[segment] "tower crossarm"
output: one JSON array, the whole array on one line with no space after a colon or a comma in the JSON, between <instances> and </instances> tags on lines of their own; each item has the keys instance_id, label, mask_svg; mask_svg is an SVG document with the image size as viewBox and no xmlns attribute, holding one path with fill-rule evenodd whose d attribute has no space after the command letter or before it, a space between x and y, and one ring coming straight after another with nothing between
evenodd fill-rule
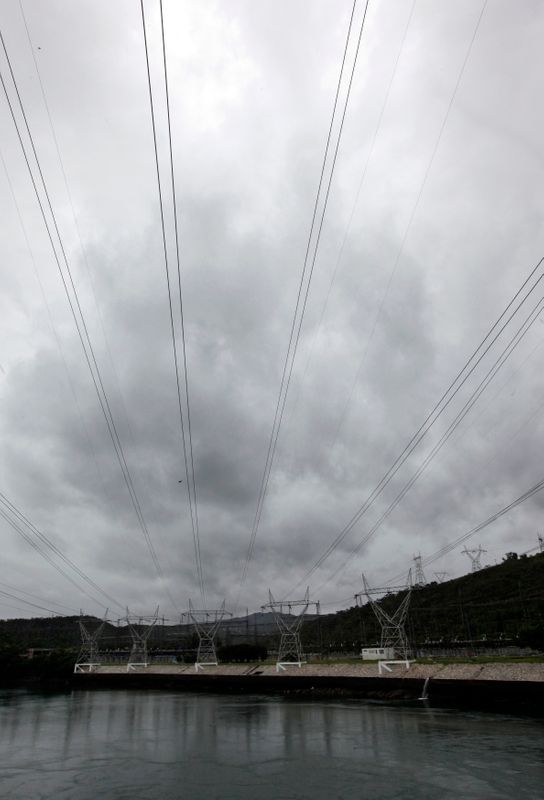
<instances>
[{"instance_id":1,"label":"tower crossarm","mask_svg":"<svg viewBox=\"0 0 544 800\"><path fill-rule=\"evenodd\" d=\"M373 591L370 587L364 574L363 579L364 592L356 596L358 600L365 595L376 617L381 629L381 647L385 649L392 649L404 660L408 660L408 643L405 631L405 626L412 592L411 569L408 574L407 585L403 587L405 593L394 611L390 612L386 611L381 604L372 597Z\"/></svg>"},{"instance_id":2,"label":"tower crossarm","mask_svg":"<svg viewBox=\"0 0 544 800\"><path fill-rule=\"evenodd\" d=\"M300 637L300 632L304 618L310 606L315 606L316 613L319 613L319 601L310 601L308 587L302 600L280 601L275 600L269 588L269 602L262 606L262 610L272 612L280 634L280 640L276 665L276 670L285 669L287 665L293 665L302 666L304 657ZM297 614L293 615L293 610L298 610Z\"/></svg>"},{"instance_id":3,"label":"tower crossarm","mask_svg":"<svg viewBox=\"0 0 544 800\"><path fill-rule=\"evenodd\" d=\"M224 599L219 608L211 609L199 609L194 607L191 600L189 600L189 611L184 613L182 616L188 618L192 623L199 640L195 668L197 672L205 667L214 666L218 666L218 662L215 645L215 638L218 631L225 616L232 616L231 612L226 612Z\"/></svg>"}]
</instances>

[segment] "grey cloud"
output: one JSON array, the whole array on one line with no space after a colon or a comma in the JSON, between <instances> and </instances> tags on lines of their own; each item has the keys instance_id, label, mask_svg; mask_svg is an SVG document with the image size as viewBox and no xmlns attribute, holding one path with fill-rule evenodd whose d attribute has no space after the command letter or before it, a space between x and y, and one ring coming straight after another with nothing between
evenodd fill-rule
<instances>
[{"instance_id":1,"label":"grey cloud","mask_svg":"<svg viewBox=\"0 0 544 800\"><path fill-rule=\"evenodd\" d=\"M411 5L408 1L394 11L386 4L372 5L354 85L284 421L253 559L241 603L257 609L270 586L278 597L292 590L368 496L541 255L541 37L544 18L536 4L488 4L407 238L405 232L479 12L471 1L442 8L418 2L321 325L320 319ZM159 604L174 617L167 588L181 607L198 596L180 436L140 22L133 3L89 3L24 3L66 170L102 321L98 317L17 5L6 5L1 19L65 241L112 409L165 578L163 584L154 571L113 451L6 114L0 138L63 352L57 346L4 179L0 176L0 204L10 228L1 233L0 488L105 589L143 614ZM236 4L166 4L185 316L202 555L210 602L234 602L254 516L351 4ZM435 552L540 479L541 379L538 323L462 426L374 537L323 590L323 600L346 599L359 589L361 569L378 582L407 569L414 554ZM313 592L342 564L405 484L477 382L475 378L376 503L311 580ZM42 585L42 596L101 611L38 559L2 521L0 535L10 570L22 589ZM535 545L543 498L538 496L481 534L490 559ZM156 6L147 4L165 191L168 184ZM469 567L458 550L435 566L457 574ZM370 334L401 245L403 249L372 339ZM167 202L169 256L174 278L173 219ZM84 425L72 394L61 356L65 357Z\"/></svg>"}]
</instances>

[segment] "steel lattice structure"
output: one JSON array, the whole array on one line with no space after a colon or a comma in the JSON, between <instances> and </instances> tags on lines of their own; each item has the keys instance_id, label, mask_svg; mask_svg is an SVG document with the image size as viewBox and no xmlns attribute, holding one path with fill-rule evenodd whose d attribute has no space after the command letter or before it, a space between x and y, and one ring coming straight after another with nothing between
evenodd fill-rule
<instances>
[{"instance_id":1,"label":"steel lattice structure","mask_svg":"<svg viewBox=\"0 0 544 800\"><path fill-rule=\"evenodd\" d=\"M91 634L80 618L79 624L82 642L80 651L77 658L74 668L74 672L92 672L93 668L100 666L100 656L99 652L98 641L106 622L106 617Z\"/></svg>"},{"instance_id":2,"label":"steel lattice structure","mask_svg":"<svg viewBox=\"0 0 544 800\"><path fill-rule=\"evenodd\" d=\"M218 631L225 616L231 616L233 615L225 610L225 600L219 609L195 609L192 604L191 600L189 600L189 611L182 616L188 618L192 623L198 636L199 640L195 669L197 671L206 667L218 665L215 643L215 638Z\"/></svg>"},{"instance_id":3,"label":"steel lattice structure","mask_svg":"<svg viewBox=\"0 0 544 800\"><path fill-rule=\"evenodd\" d=\"M415 565L415 573L414 586L423 586L427 583L423 569L422 562L422 558L421 554L419 554L413 558Z\"/></svg>"},{"instance_id":4,"label":"steel lattice structure","mask_svg":"<svg viewBox=\"0 0 544 800\"><path fill-rule=\"evenodd\" d=\"M355 595L358 604L362 605L363 595L370 604L381 628L381 637L380 646L385 649L392 648L400 659L407 661L409 657L409 645L405 629L406 622L412 591L411 569L408 574L407 585L402 587L389 587L406 591L396 610L391 614L387 613L380 603L373 599L372 594L382 593L385 589L375 590L370 588L364 575L362 576L363 580L364 591Z\"/></svg>"},{"instance_id":5,"label":"steel lattice structure","mask_svg":"<svg viewBox=\"0 0 544 800\"><path fill-rule=\"evenodd\" d=\"M304 662L304 656L300 636L300 632L304 618L310 605L315 605L317 614L319 611L319 601L309 601L309 586L302 600L294 601L276 601L269 589L269 603L262 606L262 610L268 610L273 613L275 621L280 633L280 641L276 666L276 670L284 669L290 665L301 667ZM300 609L298 615L293 617L292 608Z\"/></svg>"},{"instance_id":6,"label":"steel lattice structure","mask_svg":"<svg viewBox=\"0 0 544 800\"><path fill-rule=\"evenodd\" d=\"M127 672L140 667L145 669L148 665L148 651L147 644L153 630L158 621L159 608L158 606L153 616L143 616L131 615L127 607L127 616L117 622L125 622L129 629L132 640L132 645L127 666Z\"/></svg>"},{"instance_id":7,"label":"steel lattice structure","mask_svg":"<svg viewBox=\"0 0 544 800\"><path fill-rule=\"evenodd\" d=\"M488 552L479 545L478 548L470 549L470 550L465 547L461 552L467 555L470 559L472 563L471 571L474 572L478 571L482 569L481 560L481 555Z\"/></svg>"}]
</instances>

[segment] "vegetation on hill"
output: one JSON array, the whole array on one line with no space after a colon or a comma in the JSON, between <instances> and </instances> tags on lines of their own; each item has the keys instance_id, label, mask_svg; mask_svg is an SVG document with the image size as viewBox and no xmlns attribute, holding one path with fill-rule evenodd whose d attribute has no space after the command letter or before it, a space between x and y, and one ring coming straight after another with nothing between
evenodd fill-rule
<instances>
[{"instance_id":1,"label":"vegetation on hill","mask_svg":"<svg viewBox=\"0 0 544 800\"><path fill-rule=\"evenodd\" d=\"M433 582L413 589L407 624L407 635L414 646L451 645L457 642L511 642L544 650L544 552L531 557L508 553L500 564L442 583ZM379 644L380 630L371 606L367 602L362 608L355 607L322 617L306 626L303 637L307 647L319 647L339 651ZM379 601L385 610L393 614L405 593L401 592L385 596Z\"/></svg>"},{"instance_id":2,"label":"vegetation on hill","mask_svg":"<svg viewBox=\"0 0 544 800\"><path fill-rule=\"evenodd\" d=\"M413 589L407 625L408 638L415 649L452 648L459 643L478 642L480 646L508 643L544 650L544 552L531 557L508 553L501 564L442 583L435 582ZM0 620L0 676L14 673L45 674L57 670L64 675L68 666L72 667L80 647L80 619L91 632L101 623L96 617L73 617ZM302 629L303 646L309 653L355 653L362 647L379 645L380 633L372 607L367 604L307 620ZM267 649L277 648L277 635L271 631L268 615L261 629L256 618L253 625L231 627L227 622L216 638L220 660L244 660L262 658ZM158 624L149 639L150 654L169 654L178 660L194 660L198 640L191 627ZM127 627L107 623L100 641L100 650L128 657L131 641ZM378 601L392 614L405 594L400 593L386 595Z\"/></svg>"}]
</instances>

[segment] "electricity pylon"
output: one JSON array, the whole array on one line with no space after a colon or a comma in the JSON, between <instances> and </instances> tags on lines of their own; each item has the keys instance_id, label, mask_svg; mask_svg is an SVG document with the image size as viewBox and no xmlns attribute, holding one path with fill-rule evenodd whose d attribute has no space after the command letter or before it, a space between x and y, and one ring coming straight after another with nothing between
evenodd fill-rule
<instances>
[{"instance_id":1,"label":"electricity pylon","mask_svg":"<svg viewBox=\"0 0 544 800\"><path fill-rule=\"evenodd\" d=\"M215 645L215 637L225 616L232 616L233 615L225 610L225 600L219 609L195 609L192 604L191 600L189 600L189 611L182 615L188 618L194 626L199 639L197 657L195 663L195 671L211 666L218 666L218 662Z\"/></svg>"},{"instance_id":2,"label":"electricity pylon","mask_svg":"<svg viewBox=\"0 0 544 800\"><path fill-rule=\"evenodd\" d=\"M540 552L544 552L544 540L543 536L539 534L538 537L539 546L539 550Z\"/></svg>"},{"instance_id":3,"label":"electricity pylon","mask_svg":"<svg viewBox=\"0 0 544 800\"><path fill-rule=\"evenodd\" d=\"M479 544L478 548L470 549L470 550L465 547L461 552L467 555L470 559L472 563L471 572L475 572L482 569L481 560L481 555L488 551L484 549Z\"/></svg>"},{"instance_id":4,"label":"electricity pylon","mask_svg":"<svg viewBox=\"0 0 544 800\"><path fill-rule=\"evenodd\" d=\"M127 665L127 672L134 670L139 667L147 668L148 664L148 655L147 644L154 627L158 623L159 606L153 615L145 617L130 614L128 608L126 617L122 621L126 622L130 632L132 640L132 646ZM148 627L143 628L144 624Z\"/></svg>"},{"instance_id":5,"label":"electricity pylon","mask_svg":"<svg viewBox=\"0 0 544 800\"><path fill-rule=\"evenodd\" d=\"M427 582L424 573L422 563L422 558L421 554L419 554L413 558L415 565L415 575L414 586L424 586Z\"/></svg>"},{"instance_id":6,"label":"electricity pylon","mask_svg":"<svg viewBox=\"0 0 544 800\"><path fill-rule=\"evenodd\" d=\"M441 572L436 572L434 573L437 579L438 583L442 583L448 575L449 573L445 571Z\"/></svg>"},{"instance_id":7,"label":"electricity pylon","mask_svg":"<svg viewBox=\"0 0 544 800\"><path fill-rule=\"evenodd\" d=\"M400 659L407 662L409 655L409 647L405 626L411 597L412 585L412 577L410 569L405 587L388 587L406 591L394 613L387 613L380 603L373 599L372 594L383 593L388 589L371 589L364 574L362 574L364 591L355 595L358 605L362 605L362 597L365 596L373 610L381 629L381 637L380 644L381 648L392 648Z\"/></svg>"},{"instance_id":8,"label":"electricity pylon","mask_svg":"<svg viewBox=\"0 0 544 800\"><path fill-rule=\"evenodd\" d=\"M310 605L315 605L316 613L319 614L319 601L310 602L309 597L309 586L302 600L294 601L276 601L269 589L269 602L261 607L263 611L267 610L271 611L280 633L280 641L276 666L276 671L283 670L288 666L296 665L300 668L304 662L304 656L300 636L300 632L304 618ZM293 608L300 609L298 615L293 616L292 612Z\"/></svg>"},{"instance_id":9,"label":"electricity pylon","mask_svg":"<svg viewBox=\"0 0 544 800\"><path fill-rule=\"evenodd\" d=\"M74 668L74 673L83 672L92 672L94 667L100 667L98 640L106 622L107 610L105 618L92 633L87 628L80 618L79 624L82 642L80 651L77 658Z\"/></svg>"}]
</instances>

